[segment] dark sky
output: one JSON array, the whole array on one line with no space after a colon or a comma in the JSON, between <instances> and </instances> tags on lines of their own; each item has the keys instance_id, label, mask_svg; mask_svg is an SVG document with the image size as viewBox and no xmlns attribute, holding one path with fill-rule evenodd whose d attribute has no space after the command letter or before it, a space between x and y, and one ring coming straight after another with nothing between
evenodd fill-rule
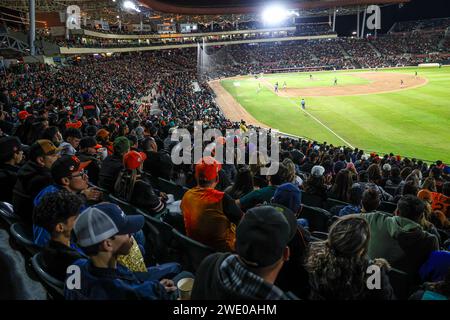
<instances>
[{"instance_id":1,"label":"dark sky","mask_svg":"<svg viewBox=\"0 0 450 320\"><path fill-rule=\"evenodd\" d=\"M398 5L389 6L382 8L381 15L381 19L382 33L387 32L393 24L395 22L422 19L440 18L445 17L450 17L450 0L413 0L405 4L400 9ZM356 31L356 15L351 16L338 16L336 22L336 29L339 35L350 35L352 31ZM361 21L362 19L362 13L361 15Z\"/></svg>"}]
</instances>

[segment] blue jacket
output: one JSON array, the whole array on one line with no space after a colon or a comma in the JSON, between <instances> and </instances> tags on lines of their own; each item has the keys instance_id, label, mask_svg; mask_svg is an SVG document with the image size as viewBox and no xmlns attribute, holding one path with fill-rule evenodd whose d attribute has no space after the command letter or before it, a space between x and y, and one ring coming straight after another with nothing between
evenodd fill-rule
<instances>
[{"instance_id":1,"label":"blue jacket","mask_svg":"<svg viewBox=\"0 0 450 320\"><path fill-rule=\"evenodd\" d=\"M432 282L443 281L450 268L450 251L433 251L430 256L428 260L423 264L419 271L422 281Z\"/></svg>"},{"instance_id":2,"label":"blue jacket","mask_svg":"<svg viewBox=\"0 0 450 320\"><path fill-rule=\"evenodd\" d=\"M33 224L33 240L36 245L41 247L45 247L50 240L51 237L48 231L41 227ZM48 186L41 190L35 198L33 204L35 208L38 205L43 197L47 194L51 193L58 192L64 188L60 186L54 184ZM86 204L81 206L80 211L81 212L87 208ZM78 250L75 246L74 248Z\"/></svg>"},{"instance_id":3,"label":"blue jacket","mask_svg":"<svg viewBox=\"0 0 450 320\"><path fill-rule=\"evenodd\" d=\"M171 300L175 299L174 295L166 292L164 286L160 284L158 280L154 280L149 273L132 272L124 266L118 264L116 269L95 267L90 260L80 259L73 264L80 268L80 289L69 289L65 286L65 298L68 300L132 300L136 299L151 300Z\"/></svg>"}]
</instances>

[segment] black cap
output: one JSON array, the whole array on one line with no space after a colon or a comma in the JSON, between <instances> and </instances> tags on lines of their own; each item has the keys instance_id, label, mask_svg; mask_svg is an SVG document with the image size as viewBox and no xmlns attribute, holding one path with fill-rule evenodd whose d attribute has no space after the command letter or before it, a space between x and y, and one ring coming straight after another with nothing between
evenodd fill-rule
<instances>
[{"instance_id":1,"label":"black cap","mask_svg":"<svg viewBox=\"0 0 450 320\"><path fill-rule=\"evenodd\" d=\"M85 168L89 165L91 161L82 162L75 156L65 155L56 160L53 164L51 168L51 173L52 177L56 183L60 183L60 179L64 178L69 177L74 173L79 172Z\"/></svg>"},{"instance_id":2,"label":"black cap","mask_svg":"<svg viewBox=\"0 0 450 320\"><path fill-rule=\"evenodd\" d=\"M0 162L2 163L6 161L8 161L13 157L14 153L16 153L23 149L20 141L18 137L13 136L9 136L7 137L0 138Z\"/></svg>"},{"instance_id":3,"label":"black cap","mask_svg":"<svg viewBox=\"0 0 450 320\"><path fill-rule=\"evenodd\" d=\"M237 228L236 235L236 252L244 263L249 266L257 268L266 267L272 265L282 257L285 248L295 235L297 228L297 224L294 213L289 209L280 205L273 205L269 206L261 206L253 208L247 211Z\"/></svg>"},{"instance_id":4,"label":"black cap","mask_svg":"<svg viewBox=\"0 0 450 320\"><path fill-rule=\"evenodd\" d=\"M97 146L97 142L95 138L91 136L86 136L81 139L79 145L81 150L82 149L83 149L91 147L95 147Z\"/></svg>"}]
</instances>

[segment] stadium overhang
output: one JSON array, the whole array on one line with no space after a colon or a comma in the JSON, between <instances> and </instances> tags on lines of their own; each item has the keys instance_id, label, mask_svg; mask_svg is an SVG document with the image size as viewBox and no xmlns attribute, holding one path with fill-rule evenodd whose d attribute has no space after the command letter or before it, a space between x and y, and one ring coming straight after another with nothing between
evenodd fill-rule
<instances>
[{"instance_id":1,"label":"stadium overhang","mask_svg":"<svg viewBox=\"0 0 450 320\"><path fill-rule=\"evenodd\" d=\"M182 14L187 15L209 15L232 14L250 14L260 12L262 7L267 4L267 1L224 1L226 0L211 1L199 0L195 1L167 0L140 0L139 2L158 12ZM384 5L406 3L411 0L318 0L312 1L290 1L284 2L290 9L313 10L327 9L341 7L376 5Z\"/></svg>"}]
</instances>

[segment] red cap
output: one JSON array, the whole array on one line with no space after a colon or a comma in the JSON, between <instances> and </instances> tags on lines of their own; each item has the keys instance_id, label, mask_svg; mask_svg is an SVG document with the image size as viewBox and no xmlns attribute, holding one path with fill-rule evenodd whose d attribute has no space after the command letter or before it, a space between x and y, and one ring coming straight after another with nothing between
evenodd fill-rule
<instances>
[{"instance_id":1,"label":"red cap","mask_svg":"<svg viewBox=\"0 0 450 320\"><path fill-rule=\"evenodd\" d=\"M80 121L76 121L78 122L67 122L66 124L66 128L74 128L78 129L82 127L82 122Z\"/></svg>"},{"instance_id":2,"label":"red cap","mask_svg":"<svg viewBox=\"0 0 450 320\"><path fill-rule=\"evenodd\" d=\"M196 164L195 169L195 174L196 178L200 180L211 181L216 179L218 175L218 172L221 170L222 166L217 160L209 156L203 158Z\"/></svg>"},{"instance_id":3,"label":"red cap","mask_svg":"<svg viewBox=\"0 0 450 320\"><path fill-rule=\"evenodd\" d=\"M23 120L29 117L30 115L31 117L31 114L24 110L22 112L21 110L18 114L18 118L21 120Z\"/></svg>"},{"instance_id":4,"label":"red cap","mask_svg":"<svg viewBox=\"0 0 450 320\"><path fill-rule=\"evenodd\" d=\"M147 158L146 154L142 152L132 151L130 151L124 155L124 164L127 169L133 170L139 168L140 166Z\"/></svg>"}]
</instances>

